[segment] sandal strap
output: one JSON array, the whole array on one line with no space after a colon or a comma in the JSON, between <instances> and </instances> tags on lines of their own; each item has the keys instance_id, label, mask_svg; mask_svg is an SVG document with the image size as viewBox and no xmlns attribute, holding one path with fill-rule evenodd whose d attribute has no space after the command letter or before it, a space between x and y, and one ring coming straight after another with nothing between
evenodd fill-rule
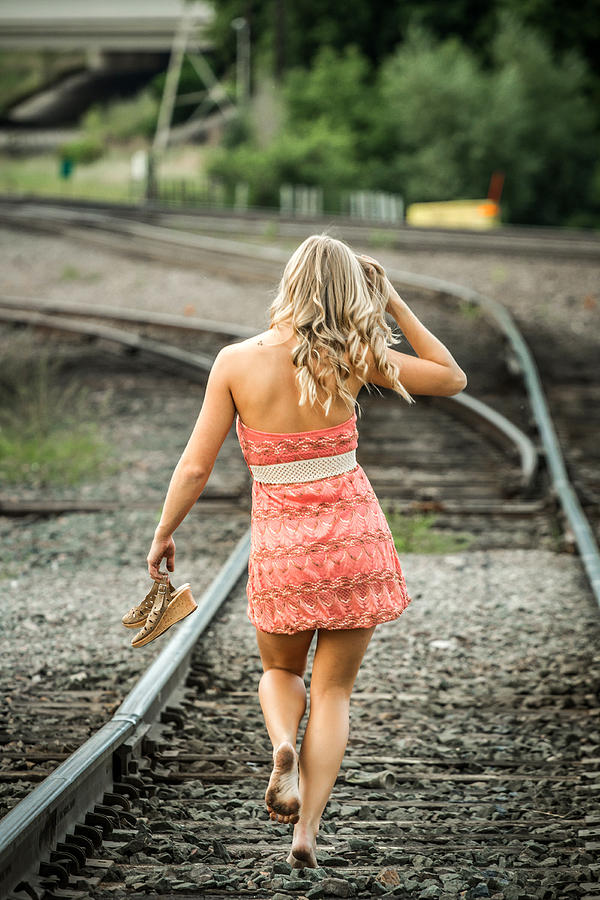
<instances>
[{"instance_id":1,"label":"sandal strap","mask_svg":"<svg viewBox=\"0 0 600 900\"><path fill-rule=\"evenodd\" d=\"M155 598L151 609L144 625L140 632L140 636L147 636L155 627L166 610L172 598L168 573L165 573L158 584Z\"/></svg>"},{"instance_id":2,"label":"sandal strap","mask_svg":"<svg viewBox=\"0 0 600 900\"><path fill-rule=\"evenodd\" d=\"M161 573L160 580L154 581L153 586L144 599L136 606L132 607L124 618L147 614L145 623L138 634L139 637L145 637L153 630L166 610L173 596L175 589L170 581L169 572Z\"/></svg>"}]
</instances>

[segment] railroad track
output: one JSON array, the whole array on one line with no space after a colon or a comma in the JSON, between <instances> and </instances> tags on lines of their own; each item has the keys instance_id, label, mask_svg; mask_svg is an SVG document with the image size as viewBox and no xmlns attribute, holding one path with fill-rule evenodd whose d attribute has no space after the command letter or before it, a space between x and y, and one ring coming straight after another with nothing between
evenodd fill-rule
<instances>
[{"instance_id":1,"label":"railroad track","mask_svg":"<svg viewBox=\"0 0 600 900\"><path fill-rule=\"evenodd\" d=\"M590 416L597 416L597 385L589 385L575 404L567 403L557 427L552 420L536 366L519 330L507 310L500 304L470 289L438 279L390 269L388 274L410 302L433 296L437 319L443 304L453 313L444 320L443 333L465 360L474 349L476 360L487 359L486 372L470 369L470 385L472 390L526 432L531 423L543 438L543 452L552 470L553 490L563 507L584 505L593 526L577 528L575 533L565 530L573 550L576 544L585 560L594 555L594 546L600 538L600 467L599 446L589 436ZM246 283L250 280L272 284L287 259L285 251L240 239L234 240L214 236L212 224L210 233L184 231L168 227L174 219L162 210L150 210L150 222L140 220L139 209L118 206L81 204L76 208L39 202L17 203L5 201L0 212L0 220L17 227L45 231L90 242L138 257L189 266ZM581 252L595 259L600 242L595 238L568 232L560 232L564 252L571 256ZM513 375L524 382L529 399L524 403L507 403L507 391L496 391L496 378L502 387L507 387L505 366L494 367L497 360L507 363ZM555 231L513 229L512 241L518 243L515 233L539 243L541 253L562 254L560 248L552 245ZM463 346L464 322L455 312L462 309L483 313L476 328L468 331L476 343ZM490 327L503 346L478 344L479 330ZM570 471L566 470L559 447L556 427L564 437ZM572 434L578 435L585 454L571 453L570 440ZM454 233L441 232L451 248ZM600 574L595 568L590 575L596 584L600 582ZM567 484L575 484L579 494L572 496ZM239 233L243 216L233 220ZM479 239L471 232L463 236L474 242ZM209 219L213 223L221 218L217 215ZM530 419L533 405L535 423ZM479 235L484 242L490 235ZM526 252L537 252L532 245ZM555 379L550 372L550 387Z\"/></svg>"},{"instance_id":2,"label":"railroad track","mask_svg":"<svg viewBox=\"0 0 600 900\"><path fill-rule=\"evenodd\" d=\"M390 513L424 512L436 515L438 528L451 532L468 533L471 546L555 546L557 527L555 503L549 494L547 480L540 466L540 455L533 439L494 407L464 392L453 398L420 397L411 411L411 428L407 433L402 405L390 401L387 391L369 396L360 395L366 414L357 456L366 468L376 492L388 500ZM132 351L140 364L168 366L202 382L210 369L214 352L227 343L248 337L250 329L153 313L144 315L125 310L0 297L0 321L43 329L56 337L73 335L119 346L130 358ZM106 502L95 504L87 499L84 507L71 500L61 504L58 500L21 503L0 497L0 511L12 515L85 509L92 511L106 508ZM211 493L205 500L247 504L249 472L241 495ZM513 383L514 406L524 399L518 387ZM164 341L165 328L170 336L170 343Z\"/></svg>"},{"instance_id":3,"label":"railroad track","mask_svg":"<svg viewBox=\"0 0 600 900\"><path fill-rule=\"evenodd\" d=\"M593 898L600 896L598 758L584 753L600 715L598 697L578 680L583 661L573 654L540 689L539 671L565 649L560 621L536 666L519 667L504 660L495 670L495 680L481 676L464 685L475 659L466 644L462 654L438 661L426 652L436 631L424 618L382 638L385 666L373 654L363 666L353 695L350 743L319 833L319 869L291 873L284 860L293 828L270 823L262 802L270 754L256 692L243 687L260 677L256 653L244 615L245 584L238 578L246 553L243 540L237 550L237 565L229 564L228 587L222 573L199 607L207 625L211 607L225 599L207 634L190 618L79 762L72 756L70 767L80 778L76 789L68 779L61 802L54 797L37 840L45 850L58 822L82 794L94 799L46 857L37 874L27 876L29 889L41 897L105 900L132 892L138 897L323 897L422 896L454 897ZM176 663L189 653L189 668L174 698L168 699ZM600 683L600 658L596 655L587 672L590 682ZM427 677L408 677L427 657ZM93 753L99 775L81 772ZM571 736L568 753L557 735L566 728ZM54 795L48 778L38 789ZM110 729L123 732L119 744Z\"/></svg>"},{"instance_id":4,"label":"railroad track","mask_svg":"<svg viewBox=\"0 0 600 900\"><path fill-rule=\"evenodd\" d=\"M502 226L491 231L480 232L464 229L422 228L366 222L340 216L300 217L291 218L268 210L253 210L235 213L225 210L207 208L183 210L163 205L122 204L35 196L13 197L6 195L0 198L0 209L10 220L15 221L15 215L27 217L27 210L63 210L72 219L74 210L85 220L86 213L91 218L101 216L162 226L172 229L211 234L238 235L244 239L251 237L260 241L278 239L296 240L305 238L308 227L317 231L333 227L340 237L366 245L374 244L397 248L470 252L483 251L557 258L599 259L600 255L600 240L593 232L582 230L523 226Z\"/></svg>"},{"instance_id":5,"label":"railroad track","mask_svg":"<svg viewBox=\"0 0 600 900\"><path fill-rule=\"evenodd\" d=\"M360 735L347 758L322 832L326 885L307 872L292 886L281 862L280 838L263 840L256 780L267 775L259 707L251 692L239 692L239 677L223 678L216 657L208 665L212 643L202 636L216 611L239 602L250 543L246 534L203 598L198 614L182 625L153 666L104 727L48 777L49 767L61 758L51 747L32 748L24 770L15 756L4 760L2 776L23 785L26 774L42 783L0 823L0 890L13 891L23 877L42 896L116 896L125 881L141 895L273 897L277 891L308 892L310 896L373 896L395 887L397 896L412 896L399 871L415 858L431 878L430 891L463 859L463 875L455 870L452 890L476 890L476 872L506 897L600 896L593 856L600 819L594 792L598 783L598 759L581 754L559 760L515 753L517 736L533 741L555 719L579 737L599 714L598 697L573 685L531 708L526 700L535 687L536 672L521 680L518 697L500 703L486 690L459 697L466 673L445 673L443 692L435 697L406 689L393 674L385 688L356 693ZM446 444L440 447L428 480L407 482L406 473L413 468L410 441L403 444L402 469L392 474L401 423L384 397L362 397L368 427L362 430L359 451L377 492L402 510L426 508L487 521L480 546L490 546L489 517L493 514L510 521L541 516L540 532L529 526L524 547L534 543L554 519L559 498L575 545L590 536L577 503L563 500L557 478L552 439L523 349L512 336L510 348L525 379L532 415L540 427L540 444L496 411L473 398L417 398L422 418L412 428L430 436L444 414ZM120 345L140 358L159 358L202 379L219 344L246 336L230 326L185 321L184 327L165 319L95 309L93 317L71 307L5 298L0 303L1 319ZM480 736L501 733L505 756L497 760L489 748L470 754L436 741L435 727L457 719ZM385 724L394 720L403 701L402 728L417 743L425 733L437 751L414 755L400 752ZM483 462L462 479L431 481L444 459L451 470L465 454L465 432L472 452ZM99 694L78 700L105 715L115 699ZM581 555L597 598L596 559L591 552ZM171 347L139 333L170 327ZM237 642L221 662L235 672L240 656ZM389 648L392 671L402 672L403 660ZM390 752L382 753L382 734L391 739ZM422 458L424 446L414 443L412 453ZM546 454L546 469L540 470L540 449ZM244 676L252 673L249 652ZM227 801L218 791L227 784ZM343 877L351 866L354 880ZM243 884L233 873L245 872Z\"/></svg>"}]
</instances>

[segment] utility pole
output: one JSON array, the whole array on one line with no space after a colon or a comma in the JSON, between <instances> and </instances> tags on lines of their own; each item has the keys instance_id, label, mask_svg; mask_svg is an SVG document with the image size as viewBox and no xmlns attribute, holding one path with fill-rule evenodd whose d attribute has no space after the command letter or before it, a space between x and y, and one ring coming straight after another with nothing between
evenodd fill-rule
<instances>
[{"instance_id":1,"label":"utility pole","mask_svg":"<svg viewBox=\"0 0 600 900\"><path fill-rule=\"evenodd\" d=\"M165 83L161 100L156 129L148 160L148 174L146 188L146 200L155 199L156 191L156 178L159 156L167 147L172 117L183 60L185 54L189 36L194 21L195 3L185 3L177 30L174 36Z\"/></svg>"},{"instance_id":2,"label":"utility pole","mask_svg":"<svg viewBox=\"0 0 600 900\"><path fill-rule=\"evenodd\" d=\"M276 80L279 82L283 75L286 64L286 17L285 0L275 0L275 57L274 64Z\"/></svg>"},{"instance_id":3,"label":"utility pole","mask_svg":"<svg viewBox=\"0 0 600 900\"><path fill-rule=\"evenodd\" d=\"M249 25L247 19L241 17L237 17L231 22L231 26L236 32L237 37L236 50L236 90L238 106L241 109L245 108L249 99L250 93L250 48Z\"/></svg>"},{"instance_id":4,"label":"utility pole","mask_svg":"<svg viewBox=\"0 0 600 900\"><path fill-rule=\"evenodd\" d=\"M214 74L193 36L195 21L202 18L202 4L194 0L183 3L182 13L174 36L153 141L147 159L145 196L147 201L156 199L157 194L160 157L168 145L174 107L177 102L201 101L186 124L203 114L213 101L217 104L224 120L230 117L235 107L228 97L226 90ZM250 59L249 28L246 19L235 19L238 35L238 63L237 67L238 87L238 103L244 104L249 97L250 77ZM206 87L205 97L199 93L177 98L177 94L183 62L186 54L197 75Z\"/></svg>"}]
</instances>

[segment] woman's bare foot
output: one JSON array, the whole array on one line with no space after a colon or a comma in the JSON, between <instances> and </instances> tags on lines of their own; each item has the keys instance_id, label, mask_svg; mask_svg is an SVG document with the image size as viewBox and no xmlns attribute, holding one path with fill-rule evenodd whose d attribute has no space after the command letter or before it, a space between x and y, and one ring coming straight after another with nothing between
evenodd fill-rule
<instances>
[{"instance_id":1,"label":"woman's bare foot","mask_svg":"<svg viewBox=\"0 0 600 900\"><path fill-rule=\"evenodd\" d=\"M290 742L284 741L273 751L274 765L265 795L265 802L270 814L270 818L283 824L294 823L298 822L301 801L298 784L298 757L296 751Z\"/></svg>"},{"instance_id":2,"label":"woman's bare foot","mask_svg":"<svg viewBox=\"0 0 600 900\"><path fill-rule=\"evenodd\" d=\"M302 823L298 822L295 826L291 851L287 859L288 864L293 868L304 868L302 867L315 868L319 866L316 857L316 835L313 829Z\"/></svg>"}]
</instances>

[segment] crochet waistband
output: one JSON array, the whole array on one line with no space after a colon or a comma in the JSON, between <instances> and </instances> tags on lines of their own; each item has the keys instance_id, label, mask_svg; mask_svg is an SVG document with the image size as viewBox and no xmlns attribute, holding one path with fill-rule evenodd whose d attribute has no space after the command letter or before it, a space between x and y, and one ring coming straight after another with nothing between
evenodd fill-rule
<instances>
[{"instance_id":1,"label":"crochet waistband","mask_svg":"<svg viewBox=\"0 0 600 900\"><path fill-rule=\"evenodd\" d=\"M255 480L259 482L274 483L285 483L308 482L329 476L341 474L352 469L357 465L356 458L356 449L332 456L303 459L269 465L248 465Z\"/></svg>"}]
</instances>

